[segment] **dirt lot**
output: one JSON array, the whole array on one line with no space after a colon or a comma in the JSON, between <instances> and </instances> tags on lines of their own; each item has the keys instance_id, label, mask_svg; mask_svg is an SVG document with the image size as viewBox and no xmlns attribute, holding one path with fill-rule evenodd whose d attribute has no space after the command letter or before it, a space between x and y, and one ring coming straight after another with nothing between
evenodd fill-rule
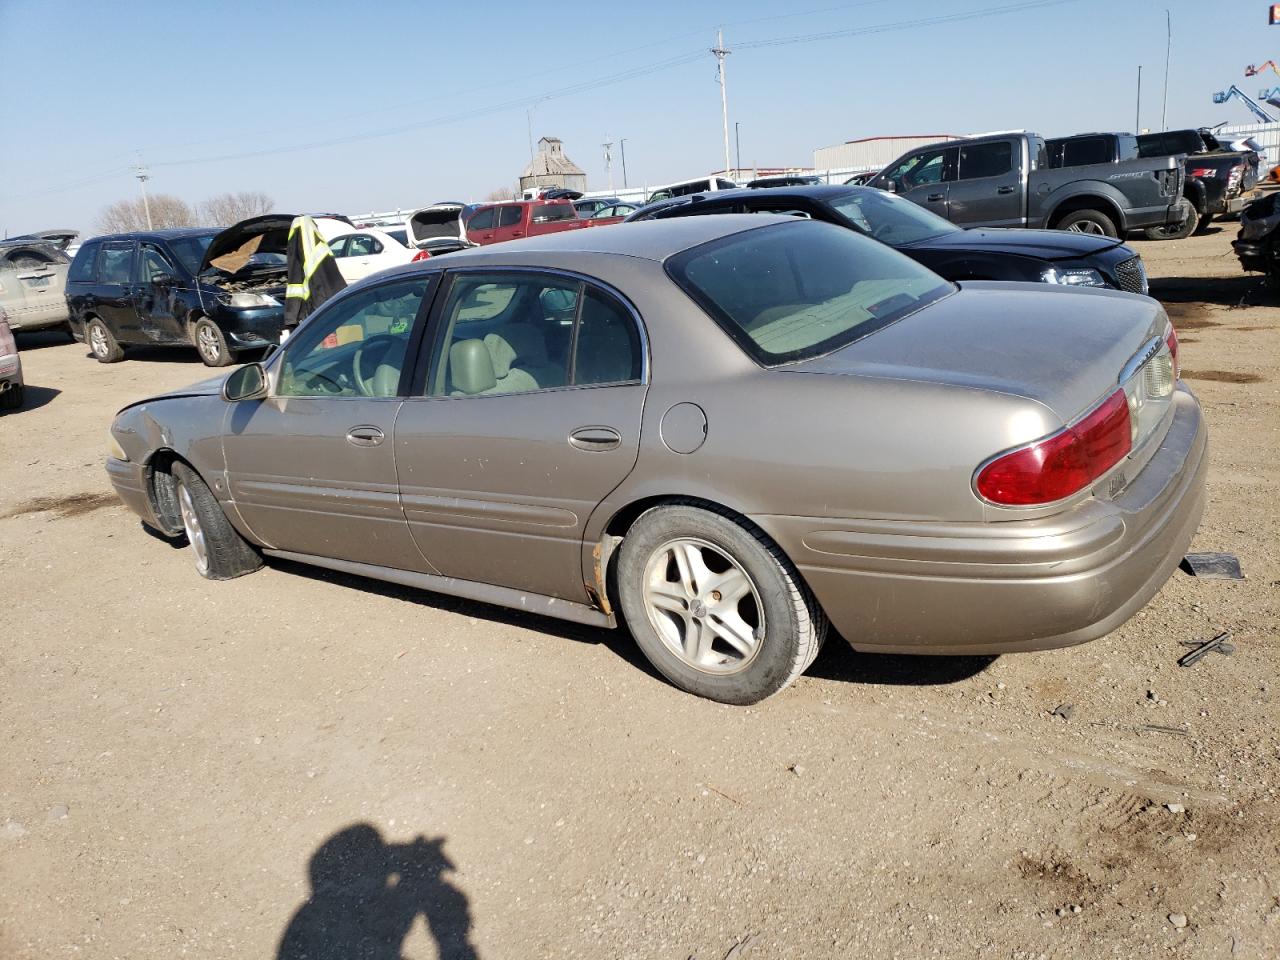
<instances>
[{"instance_id":1,"label":"dirt lot","mask_svg":"<svg viewBox=\"0 0 1280 960\"><path fill-rule=\"evenodd\" d=\"M112 498L102 466L108 420L123 402L205 376L192 354L153 352L107 367L55 335L25 338L28 408L0 421L0 957L16 958L662 957L719 960L747 940L734 957L1275 957L1280 954L1280 681L1279 677L1280 306L1239 270L1224 230L1187 241L1139 246L1182 335L1184 369L1211 423L1210 504L1194 549L1236 551L1247 581L1202 581L1177 573L1148 608L1110 637L1074 649L985 660L859 657L837 639L796 686L755 709L729 708L678 693L646 668L627 637L280 563L231 583L204 582L179 547L149 534ZM1230 628L1237 651L1181 670L1179 642Z\"/></svg>"}]
</instances>

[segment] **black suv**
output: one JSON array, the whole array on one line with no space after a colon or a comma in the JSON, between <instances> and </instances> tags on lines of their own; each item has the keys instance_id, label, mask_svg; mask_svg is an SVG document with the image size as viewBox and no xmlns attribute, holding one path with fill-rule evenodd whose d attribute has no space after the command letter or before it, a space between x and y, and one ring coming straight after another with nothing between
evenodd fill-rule
<instances>
[{"instance_id":1,"label":"black suv","mask_svg":"<svg viewBox=\"0 0 1280 960\"><path fill-rule=\"evenodd\" d=\"M107 364L122 359L126 345L195 346L205 365L228 366L239 351L264 348L279 342L283 322L287 239L292 216L268 215L241 222L226 230L206 229L159 230L97 237L83 243L70 268L66 285L71 329L76 339L88 344L94 358Z\"/></svg>"}]
</instances>

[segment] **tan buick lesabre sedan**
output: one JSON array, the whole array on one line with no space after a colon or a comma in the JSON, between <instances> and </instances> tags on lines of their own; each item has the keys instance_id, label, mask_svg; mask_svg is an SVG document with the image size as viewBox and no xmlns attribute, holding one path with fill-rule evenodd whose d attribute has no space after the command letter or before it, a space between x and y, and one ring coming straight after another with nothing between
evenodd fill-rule
<instances>
[{"instance_id":1,"label":"tan buick lesabre sedan","mask_svg":"<svg viewBox=\"0 0 1280 960\"><path fill-rule=\"evenodd\" d=\"M1177 377L1177 337L1159 304L1140 295L1029 284L949 283L888 247L826 223L751 215L687 218L581 231L470 251L386 271L351 287L319 309L279 351L226 377L127 406L113 421L108 471L121 498L151 526L189 542L198 572L216 580L248 573L273 556L607 627L622 616L653 665L680 688L728 703L753 703L783 688L811 664L831 624L858 650L937 654L1000 653L1075 644L1110 632L1146 604L1178 563L1201 518L1207 441L1198 403Z\"/></svg>"}]
</instances>

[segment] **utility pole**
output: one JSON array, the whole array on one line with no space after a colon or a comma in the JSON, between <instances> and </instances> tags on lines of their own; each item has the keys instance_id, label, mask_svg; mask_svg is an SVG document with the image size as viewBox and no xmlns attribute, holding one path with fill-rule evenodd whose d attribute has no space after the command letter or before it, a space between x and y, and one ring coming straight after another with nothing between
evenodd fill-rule
<instances>
[{"instance_id":1,"label":"utility pole","mask_svg":"<svg viewBox=\"0 0 1280 960\"><path fill-rule=\"evenodd\" d=\"M135 168L135 177L139 180L141 189L148 230L152 230L153 226L148 197L145 184L149 177L149 172L142 162L140 152L138 158L138 162Z\"/></svg>"},{"instance_id":2,"label":"utility pole","mask_svg":"<svg viewBox=\"0 0 1280 960\"><path fill-rule=\"evenodd\" d=\"M606 164L610 192L614 192L614 184L612 175L611 160L611 149L613 145L613 141L606 139L606 142L602 144L604 151L604 157Z\"/></svg>"},{"instance_id":3,"label":"utility pole","mask_svg":"<svg viewBox=\"0 0 1280 960\"><path fill-rule=\"evenodd\" d=\"M626 139L622 138L619 144L620 148L622 169L624 184L624 191L628 187L626 166L625 157L625 145Z\"/></svg>"},{"instance_id":4,"label":"utility pole","mask_svg":"<svg viewBox=\"0 0 1280 960\"><path fill-rule=\"evenodd\" d=\"M1134 134L1137 135L1141 133L1140 120L1141 91L1142 75L1142 65L1138 65L1137 74L1137 92L1135 112L1135 117Z\"/></svg>"},{"instance_id":5,"label":"utility pole","mask_svg":"<svg viewBox=\"0 0 1280 960\"><path fill-rule=\"evenodd\" d=\"M1166 8L1167 27L1166 66L1164 82L1164 88L1162 108L1162 132L1167 130L1167 99L1171 45L1171 12Z\"/></svg>"},{"instance_id":6,"label":"utility pole","mask_svg":"<svg viewBox=\"0 0 1280 960\"><path fill-rule=\"evenodd\" d=\"M727 94L725 72L725 57L731 52L723 46L723 32L721 28L717 33L717 44L711 51L718 61L718 80L721 90L724 150L724 164L725 174L727 177L730 167L729 132L727 108Z\"/></svg>"},{"instance_id":7,"label":"utility pole","mask_svg":"<svg viewBox=\"0 0 1280 960\"><path fill-rule=\"evenodd\" d=\"M742 168L741 160L740 139L740 122L734 122L735 139L736 172L740 177Z\"/></svg>"}]
</instances>

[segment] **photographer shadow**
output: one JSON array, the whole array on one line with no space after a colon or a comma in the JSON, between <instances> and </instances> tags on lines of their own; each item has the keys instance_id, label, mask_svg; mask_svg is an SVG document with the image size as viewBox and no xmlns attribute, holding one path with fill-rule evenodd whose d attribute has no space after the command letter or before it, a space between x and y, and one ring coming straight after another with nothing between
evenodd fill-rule
<instances>
[{"instance_id":1,"label":"photographer shadow","mask_svg":"<svg viewBox=\"0 0 1280 960\"><path fill-rule=\"evenodd\" d=\"M388 844L374 826L364 823L349 826L329 837L314 853L309 864L311 895L290 920L279 945L277 960L401 960L403 944L420 914L436 943L441 960L476 960L477 954L470 941L471 920L467 896L444 876L457 868L443 852L444 837L428 840L421 836L409 844Z\"/></svg>"}]
</instances>

